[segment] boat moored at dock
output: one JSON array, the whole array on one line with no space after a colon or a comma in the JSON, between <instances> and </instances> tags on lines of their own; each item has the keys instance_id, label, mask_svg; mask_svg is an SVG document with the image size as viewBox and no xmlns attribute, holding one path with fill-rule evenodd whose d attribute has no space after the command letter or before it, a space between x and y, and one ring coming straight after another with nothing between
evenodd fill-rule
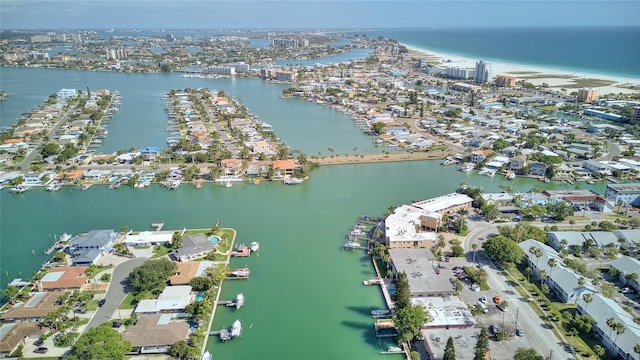
<instances>
[{"instance_id":1,"label":"boat moored at dock","mask_svg":"<svg viewBox=\"0 0 640 360\"><path fill-rule=\"evenodd\" d=\"M23 193L31 189L31 187L23 185L17 185L19 186L12 187L10 190L11 192L16 193L18 194Z\"/></svg>"},{"instance_id":2,"label":"boat moored at dock","mask_svg":"<svg viewBox=\"0 0 640 360\"><path fill-rule=\"evenodd\" d=\"M259 250L259 243L255 241L253 242L251 242L250 246L250 250L253 252L255 252Z\"/></svg>"},{"instance_id":3,"label":"boat moored at dock","mask_svg":"<svg viewBox=\"0 0 640 360\"><path fill-rule=\"evenodd\" d=\"M240 320L236 320L232 325L230 332L231 337L233 338L240 337L242 333L242 328Z\"/></svg>"}]
</instances>

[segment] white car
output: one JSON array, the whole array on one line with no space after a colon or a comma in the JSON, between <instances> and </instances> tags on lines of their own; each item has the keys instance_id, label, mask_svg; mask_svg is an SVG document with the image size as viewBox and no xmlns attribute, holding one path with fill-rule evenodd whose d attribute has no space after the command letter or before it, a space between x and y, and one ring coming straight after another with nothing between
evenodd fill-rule
<instances>
[{"instance_id":1,"label":"white car","mask_svg":"<svg viewBox=\"0 0 640 360\"><path fill-rule=\"evenodd\" d=\"M479 291L480 291L480 287L476 284L474 284L471 286L471 290L476 292Z\"/></svg>"},{"instance_id":2,"label":"white car","mask_svg":"<svg viewBox=\"0 0 640 360\"><path fill-rule=\"evenodd\" d=\"M486 303L487 302L487 298L486 296L482 296L479 300L483 303Z\"/></svg>"}]
</instances>

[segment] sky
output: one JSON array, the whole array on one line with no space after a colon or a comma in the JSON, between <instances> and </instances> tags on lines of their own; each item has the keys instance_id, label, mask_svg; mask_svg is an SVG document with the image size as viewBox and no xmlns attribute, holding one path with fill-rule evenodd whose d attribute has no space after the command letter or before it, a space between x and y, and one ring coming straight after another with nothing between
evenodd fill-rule
<instances>
[{"instance_id":1,"label":"sky","mask_svg":"<svg viewBox=\"0 0 640 360\"><path fill-rule=\"evenodd\" d=\"M425 0L417 1L361 0L286 0L282 1L208 0L48 0L0 0L0 29L21 29L30 30L135 28L143 29L316 29L468 27L603 26L640 26L640 0L615 1L611 0L584 0L528 1L523 0L475 1L450 0L446 1Z\"/></svg>"}]
</instances>

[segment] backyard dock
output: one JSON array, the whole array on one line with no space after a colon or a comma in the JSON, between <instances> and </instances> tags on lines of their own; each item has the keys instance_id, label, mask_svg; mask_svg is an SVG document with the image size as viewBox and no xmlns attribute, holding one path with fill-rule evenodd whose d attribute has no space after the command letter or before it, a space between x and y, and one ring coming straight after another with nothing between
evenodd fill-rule
<instances>
[{"instance_id":1,"label":"backyard dock","mask_svg":"<svg viewBox=\"0 0 640 360\"><path fill-rule=\"evenodd\" d=\"M164 222L155 222L151 224L151 227L155 229L155 231L161 231L164 225Z\"/></svg>"}]
</instances>

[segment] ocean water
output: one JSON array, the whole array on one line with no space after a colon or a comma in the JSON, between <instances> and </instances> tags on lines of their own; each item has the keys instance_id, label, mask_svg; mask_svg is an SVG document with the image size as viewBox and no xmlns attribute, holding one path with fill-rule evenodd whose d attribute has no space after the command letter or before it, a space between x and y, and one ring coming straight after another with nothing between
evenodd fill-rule
<instances>
[{"instance_id":1,"label":"ocean water","mask_svg":"<svg viewBox=\"0 0 640 360\"><path fill-rule=\"evenodd\" d=\"M557 27L541 28L448 28L383 30L366 32L369 36L383 36L397 40L401 43L413 47L432 50L443 53L491 61L495 61L598 74L636 78L640 78L640 63L637 59L640 54L640 27Z\"/></svg>"}]
</instances>

